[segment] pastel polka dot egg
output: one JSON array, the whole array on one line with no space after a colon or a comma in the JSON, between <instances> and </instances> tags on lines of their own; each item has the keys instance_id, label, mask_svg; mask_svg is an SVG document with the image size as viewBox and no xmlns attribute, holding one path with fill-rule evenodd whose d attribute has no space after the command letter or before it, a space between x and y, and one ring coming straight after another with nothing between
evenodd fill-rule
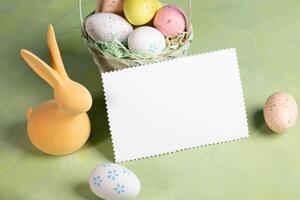
<instances>
[{"instance_id":1,"label":"pastel polka dot egg","mask_svg":"<svg viewBox=\"0 0 300 200\"><path fill-rule=\"evenodd\" d=\"M137 196L140 190L140 182L136 175L128 169L120 165L111 163L101 164L96 166L93 170L90 176L89 180L89 184L90 188L97 196L106 200L127 200Z\"/></svg>"},{"instance_id":2,"label":"pastel polka dot egg","mask_svg":"<svg viewBox=\"0 0 300 200\"><path fill-rule=\"evenodd\" d=\"M124 0L124 13L127 19L131 24L136 25L143 25L147 23L151 20L152 20L157 10L161 7L161 3L157 0Z\"/></svg>"},{"instance_id":3,"label":"pastel polka dot egg","mask_svg":"<svg viewBox=\"0 0 300 200\"><path fill-rule=\"evenodd\" d=\"M265 103L263 113L264 111L264 118L269 128L275 132L280 133L287 131L289 128L293 127L296 122L298 113L298 109L297 104L295 100L290 94L282 92L278 92L270 96Z\"/></svg>"},{"instance_id":4,"label":"pastel polka dot egg","mask_svg":"<svg viewBox=\"0 0 300 200\"><path fill-rule=\"evenodd\" d=\"M171 5L166 5L159 9L155 16L154 21L153 23L155 28L162 32L164 36L176 36L181 33L185 31L186 27L186 16L184 12L179 8L175 6Z\"/></svg>"},{"instance_id":5,"label":"pastel polka dot egg","mask_svg":"<svg viewBox=\"0 0 300 200\"><path fill-rule=\"evenodd\" d=\"M137 28L132 32L130 34L128 38L128 45L129 49L135 52L143 54L152 54L160 52L164 50L166 46L166 41L164 37L161 32L160 32L156 29L152 27L147 26L144 26Z\"/></svg>"},{"instance_id":6,"label":"pastel polka dot egg","mask_svg":"<svg viewBox=\"0 0 300 200\"><path fill-rule=\"evenodd\" d=\"M125 42L127 39L130 32L132 32L133 28L124 18L116 14L112 13L97 13L92 15L87 18L85 24L85 28L88 34L93 40L98 41L112 41L114 37L121 42Z\"/></svg>"},{"instance_id":7,"label":"pastel polka dot egg","mask_svg":"<svg viewBox=\"0 0 300 200\"><path fill-rule=\"evenodd\" d=\"M98 4L96 11L102 13L100 12L109 13L115 13L122 14L123 12L123 6L124 0L98 0Z\"/></svg>"}]
</instances>

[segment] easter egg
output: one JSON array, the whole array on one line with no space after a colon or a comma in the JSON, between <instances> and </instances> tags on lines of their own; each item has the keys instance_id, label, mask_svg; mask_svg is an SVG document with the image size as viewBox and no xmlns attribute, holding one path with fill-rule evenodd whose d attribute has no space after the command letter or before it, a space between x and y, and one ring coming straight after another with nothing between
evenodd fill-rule
<instances>
[{"instance_id":1,"label":"easter egg","mask_svg":"<svg viewBox=\"0 0 300 200\"><path fill-rule=\"evenodd\" d=\"M171 5L167 5L162 7L162 8L158 10L154 18L153 24L155 28L162 32L164 36L175 36L185 31L186 27L186 17L184 12L179 8L175 6Z\"/></svg>"},{"instance_id":2,"label":"easter egg","mask_svg":"<svg viewBox=\"0 0 300 200\"><path fill-rule=\"evenodd\" d=\"M128 41L128 45L129 49L135 52L145 54L153 53L157 53L162 51L165 49L166 45L166 41L164 37L161 32L160 32L156 29L152 27L147 26L143 26L138 28L137 28L132 32L129 34Z\"/></svg>"},{"instance_id":3,"label":"easter egg","mask_svg":"<svg viewBox=\"0 0 300 200\"><path fill-rule=\"evenodd\" d=\"M110 13L97 13L90 16L86 19L85 26L86 31L91 38L96 41L112 41L114 37L121 42L123 42L127 40L129 34L133 29L131 25L122 17L116 14Z\"/></svg>"},{"instance_id":4,"label":"easter egg","mask_svg":"<svg viewBox=\"0 0 300 200\"><path fill-rule=\"evenodd\" d=\"M140 190L140 182L136 175L128 169L120 165L111 163L101 164L96 166L93 170L90 176L89 180L89 184L90 188L97 196L106 200L127 200L137 196Z\"/></svg>"},{"instance_id":5,"label":"easter egg","mask_svg":"<svg viewBox=\"0 0 300 200\"><path fill-rule=\"evenodd\" d=\"M295 100L290 94L282 92L278 92L270 96L267 100L264 106L263 113L264 111L264 117L265 121L269 128L275 132L280 133L287 131L290 128L296 123L298 112L297 104Z\"/></svg>"},{"instance_id":6,"label":"easter egg","mask_svg":"<svg viewBox=\"0 0 300 200\"><path fill-rule=\"evenodd\" d=\"M136 25L143 25L150 21L154 16L160 5L158 0L124 0L124 13L127 19L131 24Z\"/></svg>"},{"instance_id":7,"label":"easter egg","mask_svg":"<svg viewBox=\"0 0 300 200\"><path fill-rule=\"evenodd\" d=\"M159 0L157 3L157 10L158 10L163 7L163 5Z\"/></svg>"},{"instance_id":8,"label":"easter egg","mask_svg":"<svg viewBox=\"0 0 300 200\"><path fill-rule=\"evenodd\" d=\"M124 0L98 0L96 12L105 13L115 13L122 14L123 12L123 6Z\"/></svg>"}]
</instances>

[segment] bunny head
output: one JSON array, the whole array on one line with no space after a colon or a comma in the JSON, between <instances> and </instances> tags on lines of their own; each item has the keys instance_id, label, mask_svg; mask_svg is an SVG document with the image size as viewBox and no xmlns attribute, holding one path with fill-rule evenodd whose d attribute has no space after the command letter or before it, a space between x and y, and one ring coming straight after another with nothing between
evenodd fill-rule
<instances>
[{"instance_id":1,"label":"bunny head","mask_svg":"<svg viewBox=\"0 0 300 200\"><path fill-rule=\"evenodd\" d=\"M49 25L47 38L52 64L52 68L35 55L29 51L23 49L20 51L21 55L28 65L44 80L54 89L54 98L58 106L63 110L72 114L78 114L87 112L91 108L92 102L92 98L88 90L82 85L70 79L67 74L65 69L56 40L54 30L52 25Z\"/></svg>"}]
</instances>

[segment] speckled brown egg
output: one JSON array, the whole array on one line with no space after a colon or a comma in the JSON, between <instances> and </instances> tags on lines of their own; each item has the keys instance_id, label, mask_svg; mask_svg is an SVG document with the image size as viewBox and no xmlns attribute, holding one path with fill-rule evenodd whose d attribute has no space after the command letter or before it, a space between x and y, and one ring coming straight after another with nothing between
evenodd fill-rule
<instances>
[{"instance_id":1,"label":"speckled brown egg","mask_svg":"<svg viewBox=\"0 0 300 200\"><path fill-rule=\"evenodd\" d=\"M113 13L122 14L123 12L123 8L124 0L98 0L96 12Z\"/></svg>"},{"instance_id":2,"label":"speckled brown egg","mask_svg":"<svg viewBox=\"0 0 300 200\"><path fill-rule=\"evenodd\" d=\"M277 92L279 93L272 94L267 100L264 106L264 118L269 128L275 132L280 133L286 132L289 128L293 127L296 122L297 118L298 112L297 104L294 98L290 94L282 92Z\"/></svg>"}]
</instances>

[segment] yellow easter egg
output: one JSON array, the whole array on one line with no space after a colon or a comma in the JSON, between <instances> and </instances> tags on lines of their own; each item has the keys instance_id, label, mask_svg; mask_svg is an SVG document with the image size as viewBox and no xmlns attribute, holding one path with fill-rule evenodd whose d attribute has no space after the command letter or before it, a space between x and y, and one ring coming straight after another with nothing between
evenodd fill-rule
<instances>
[{"instance_id":1,"label":"yellow easter egg","mask_svg":"<svg viewBox=\"0 0 300 200\"><path fill-rule=\"evenodd\" d=\"M158 9L159 5L159 1L157 0L125 0L124 3L124 13L127 19L131 24L136 25L143 25L147 23L153 18L155 14Z\"/></svg>"},{"instance_id":2,"label":"yellow easter egg","mask_svg":"<svg viewBox=\"0 0 300 200\"><path fill-rule=\"evenodd\" d=\"M159 0L157 3L157 10L158 10L163 7L163 5Z\"/></svg>"}]
</instances>

